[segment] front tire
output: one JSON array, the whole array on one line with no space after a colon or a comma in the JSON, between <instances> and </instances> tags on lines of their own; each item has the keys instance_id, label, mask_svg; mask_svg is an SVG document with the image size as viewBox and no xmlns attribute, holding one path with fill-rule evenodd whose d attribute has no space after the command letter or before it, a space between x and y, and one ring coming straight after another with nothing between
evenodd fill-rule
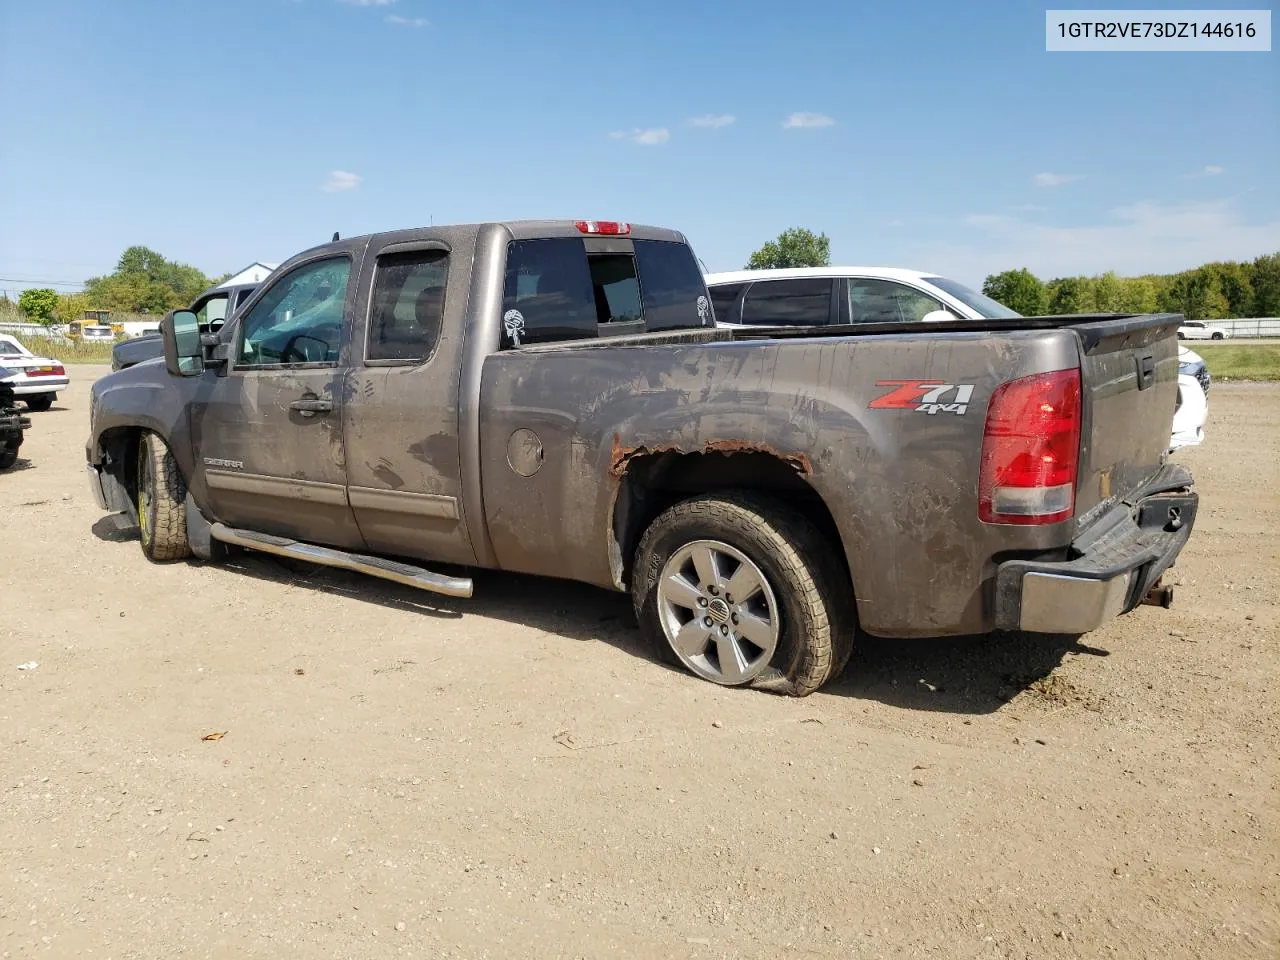
<instances>
[{"instance_id":1,"label":"front tire","mask_svg":"<svg viewBox=\"0 0 1280 960\"><path fill-rule=\"evenodd\" d=\"M632 598L639 624L658 658L720 685L735 686L781 681L786 693L799 697L808 696L842 671L852 650L854 623L850 585L833 546L806 517L778 502L749 493L715 493L680 502L662 513L647 529L638 547L632 577Z\"/></svg>"},{"instance_id":2,"label":"front tire","mask_svg":"<svg viewBox=\"0 0 1280 960\"><path fill-rule=\"evenodd\" d=\"M1224 339L1224 335L1220 332L1216 332L1212 334L1211 339L1217 341Z\"/></svg>"},{"instance_id":3,"label":"front tire","mask_svg":"<svg viewBox=\"0 0 1280 960\"><path fill-rule=\"evenodd\" d=\"M50 410L56 398L56 394L50 393L27 396L24 398L28 408L33 412L46 412Z\"/></svg>"},{"instance_id":4,"label":"front tire","mask_svg":"<svg viewBox=\"0 0 1280 960\"><path fill-rule=\"evenodd\" d=\"M136 504L141 546L145 556L153 562L168 562L183 559L191 554L186 532L186 483L166 443L156 434L148 432L143 434L137 450L137 483Z\"/></svg>"}]
</instances>

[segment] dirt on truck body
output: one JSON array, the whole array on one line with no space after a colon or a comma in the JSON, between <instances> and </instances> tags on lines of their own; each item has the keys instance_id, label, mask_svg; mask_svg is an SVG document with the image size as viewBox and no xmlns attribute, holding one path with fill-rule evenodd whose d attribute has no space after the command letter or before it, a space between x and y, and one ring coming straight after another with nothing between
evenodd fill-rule
<instances>
[{"instance_id":1,"label":"dirt on truck body","mask_svg":"<svg viewBox=\"0 0 1280 960\"><path fill-rule=\"evenodd\" d=\"M217 334L201 334L195 314L177 310L161 324L166 361L118 371L94 384L86 467L100 506L135 517L151 559L217 558L241 546L353 569L457 596L469 596L471 580L432 571L432 563L498 569L572 579L631 593L638 620L660 656L718 684L779 683L793 694L809 694L844 669L856 631L905 638L1014 630L1084 633L1142 603L1190 536L1198 501L1189 472L1164 461L1177 392L1177 315L1024 318L948 324L718 330L701 272L683 235L664 229L594 221L525 221L407 230L342 240L305 251L280 267Z\"/></svg>"}]
</instances>

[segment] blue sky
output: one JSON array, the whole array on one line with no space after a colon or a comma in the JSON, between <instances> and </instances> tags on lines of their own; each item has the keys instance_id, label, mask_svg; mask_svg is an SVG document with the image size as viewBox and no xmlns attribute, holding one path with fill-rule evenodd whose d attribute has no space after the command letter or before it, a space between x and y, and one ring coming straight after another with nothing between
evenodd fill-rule
<instances>
[{"instance_id":1,"label":"blue sky","mask_svg":"<svg viewBox=\"0 0 1280 960\"><path fill-rule=\"evenodd\" d=\"M1046 53L1043 2L961 3L830 0L606 3L569 0L445 3L435 0L0 1L0 290L109 272L123 247L139 242L213 274L288 256L339 231L346 235L421 224L546 216L621 219L681 228L711 270L740 268L752 250L793 224L828 233L834 261L918 267L976 284L993 270L1026 265L1045 277L1080 272L1175 271L1210 259L1248 258L1280 248L1280 53L1200 54Z\"/></svg>"}]
</instances>

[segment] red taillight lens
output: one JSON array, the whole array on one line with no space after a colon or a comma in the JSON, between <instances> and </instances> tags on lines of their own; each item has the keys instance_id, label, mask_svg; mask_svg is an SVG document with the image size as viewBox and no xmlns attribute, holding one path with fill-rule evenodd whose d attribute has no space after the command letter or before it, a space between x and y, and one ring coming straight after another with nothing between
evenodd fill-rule
<instances>
[{"instance_id":1,"label":"red taillight lens","mask_svg":"<svg viewBox=\"0 0 1280 960\"><path fill-rule=\"evenodd\" d=\"M1081 382L1078 368L1034 375L1007 382L995 391L989 403L983 442L979 482L979 517L983 522L1009 524L1048 524L1067 519L1073 514L1081 430Z\"/></svg>"},{"instance_id":2,"label":"red taillight lens","mask_svg":"<svg viewBox=\"0 0 1280 960\"><path fill-rule=\"evenodd\" d=\"M590 221L580 220L575 222L575 225L580 232L587 234L612 235L628 235L630 231L630 223L606 221Z\"/></svg>"},{"instance_id":3,"label":"red taillight lens","mask_svg":"<svg viewBox=\"0 0 1280 960\"><path fill-rule=\"evenodd\" d=\"M33 368L29 368L27 371L28 376L34 377L39 376L65 376L65 368L61 365L52 365Z\"/></svg>"}]
</instances>

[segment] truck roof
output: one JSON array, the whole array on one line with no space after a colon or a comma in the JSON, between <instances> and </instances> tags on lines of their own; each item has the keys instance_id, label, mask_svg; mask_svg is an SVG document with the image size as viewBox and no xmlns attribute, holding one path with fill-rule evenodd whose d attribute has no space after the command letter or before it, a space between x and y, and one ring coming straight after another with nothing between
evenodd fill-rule
<instances>
[{"instance_id":1,"label":"truck roof","mask_svg":"<svg viewBox=\"0 0 1280 960\"><path fill-rule=\"evenodd\" d=\"M672 229L620 221L600 221L565 219L526 219L453 224L442 224L369 233L320 244L299 253L313 254L326 249L342 250L374 238L392 242L411 242L433 238L454 237L458 238L473 237L488 228L501 228L506 230L514 240L542 239L599 236L603 234L590 234L579 228L578 223L620 223L626 227L626 233L602 235L622 239L656 240L688 243L687 238L680 232Z\"/></svg>"}]
</instances>

